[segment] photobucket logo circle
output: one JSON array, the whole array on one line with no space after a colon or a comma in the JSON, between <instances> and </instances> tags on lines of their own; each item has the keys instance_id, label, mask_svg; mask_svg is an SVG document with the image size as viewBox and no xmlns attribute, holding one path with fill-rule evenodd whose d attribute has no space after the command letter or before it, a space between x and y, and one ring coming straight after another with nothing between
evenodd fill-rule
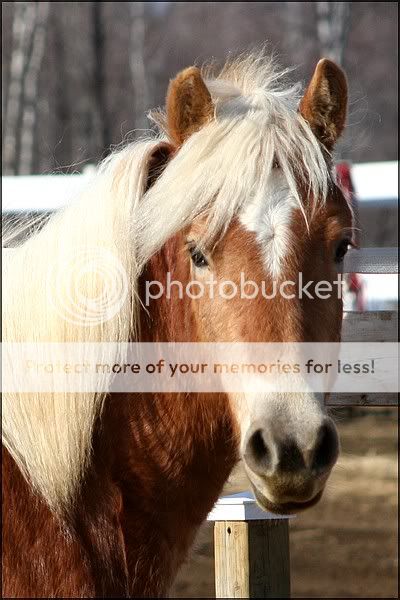
<instances>
[{"instance_id":1,"label":"photobucket logo circle","mask_svg":"<svg viewBox=\"0 0 400 600\"><path fill-rule=\"evenodd\" d=\"M63 260L56 261L49 273L47 281L47 290L51 304L56 311L65 321L81 327L88 327L109 321L118 314L127 299L129 287L128 278L125 269L118 257L106 248L98 247L76 250L73 255Z\"/></svg>"}]
</instances>

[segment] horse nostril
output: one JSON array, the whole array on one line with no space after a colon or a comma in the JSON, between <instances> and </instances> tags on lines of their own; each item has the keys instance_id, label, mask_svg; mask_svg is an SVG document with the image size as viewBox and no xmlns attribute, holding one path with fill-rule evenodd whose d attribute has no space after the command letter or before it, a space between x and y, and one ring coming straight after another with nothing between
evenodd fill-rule
<instances>
[{"instance_id":1,"label":"horse nostril","mask_svg":"<svg viewBox=\"0 0 400 600\"><path fill-rule=\"evenodd\" d=\"M320 428L313 456L312 466L312 470L321 472L322 471L326 471L334 465L337 459L339 451L339 444L338 437L335 426L331 420L327 420Z\"/></svg>"},{"instance_id":2,"label":"horse nostril","mask_svg":"<svg viewBox=\"0 0 400 600\"><path fill-rule=\"evenodd\" d=\"M271 455L264 438L262 429L257 429L248 439L244 456L248 466L256 472L263 474L270 468L271 462Z\"/></svg>"},{"instance_id":3,"label":"horse nostril","mask_svg":"<svg viewBox=\"0 0 400 600\"><path fill-rule=\"evenodd\" d=\"M279 467L280 471L285 472L297 472L301 470L305 467L305 462L301 452L299 448L294 440L290 439L281 444L279 455Z\"/></svg>"},{"instance_id":4,"label":"horse nostril","mask_svg":"<svg viewBox=\"0 0 400 600\"><path fill-rule=\"evenodd\" d=\"M260 460L264 459L268 454L268 450L264 441L261 430L257 430L251 437L249 441L253 453L256 460Z\"/></svg>"}]
</instances>

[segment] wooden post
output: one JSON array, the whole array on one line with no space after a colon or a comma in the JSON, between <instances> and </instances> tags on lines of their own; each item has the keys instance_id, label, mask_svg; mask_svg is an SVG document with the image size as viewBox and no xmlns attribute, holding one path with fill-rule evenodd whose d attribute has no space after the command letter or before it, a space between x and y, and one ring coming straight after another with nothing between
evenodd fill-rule
<instances>
[{"instance_id":1,"label":"wooden post","mask_svg":"<svg viewBox=\"0 0 400 600\"><path fill-rule=\"evenodd\" d=\"M264 512L258 507L252 495L247 492L224 497L219 500L207 519L214 522L215 584L217 598L290 598L290 589L289 538L288 518Z\"/></svg>"}]
</instances>

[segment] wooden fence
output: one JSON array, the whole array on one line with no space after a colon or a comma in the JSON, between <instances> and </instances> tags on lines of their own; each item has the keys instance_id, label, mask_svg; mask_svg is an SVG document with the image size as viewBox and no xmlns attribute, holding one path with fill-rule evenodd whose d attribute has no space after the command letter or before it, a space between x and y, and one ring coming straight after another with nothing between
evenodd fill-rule
<instances>
[{"instance_id":1,"label":"wooden fence","mask_svg":"<svg viewBox=\"0 0 400 600\"><path fill-rule=\"evenodd\" d=\"M289 517L282 517L264 512L258 508L251 494L245 493L221 497L208 517L214 524L215 591L217 598L289 598L290 594ZM345 312L342 333L343 341L362 342L398 342L398 311L370 311L361 313L353 312ZM353 272L371 274L398 274L398 248L375 249L375 247L358 251L350 251L345 261L344 272ZM336 394L331 396L327 402L328 406L392 406L397 404L397 393L373 394L366 392L362 394Z\"/></svg>"}]
</instances>

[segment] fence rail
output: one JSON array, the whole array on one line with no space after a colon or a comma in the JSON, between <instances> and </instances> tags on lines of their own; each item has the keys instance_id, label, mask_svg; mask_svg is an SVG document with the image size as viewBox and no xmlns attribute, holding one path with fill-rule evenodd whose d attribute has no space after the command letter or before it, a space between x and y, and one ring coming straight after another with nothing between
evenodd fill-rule
<instances>
[{"instance_id":1,"label":"fence rail","mask_svg":"<svg viewBox=\"0 0 400 600\"><path fill-rule=\"evenodd\" d=\"M398 311L374 311L358 312L348 311L344 315L342 330L342 340L346 342L397 342L398 338Z\"/></svg>"},{"instance_id":2,"label":"fence rail","mask_svg":"<svg viewBox=\"0 0 400 600\"><path fill-rule=\"evenodd\" d=\"M398 311L369 311L360 313L356 312L345 312L344 317L342 331L342 340L346 342L397 342L398 338ZM361 394L332 394L326 400L326 406L396 406L398 403L398 395L395 393L370 393L366 392Z\"/></svg>"},{"instance_id":3,"label":"fence rail","mask_svg":"<svg viewBox=\"0 0 400 600\"><path fill-rule=\"evenodd\" d=\"M398 274L398 248L389 247L391 248L364 248L359 250L351 249L347 254L344 261L344 273L350 273L354 272L362 274Z\"/></svg>"}]
</instances>

